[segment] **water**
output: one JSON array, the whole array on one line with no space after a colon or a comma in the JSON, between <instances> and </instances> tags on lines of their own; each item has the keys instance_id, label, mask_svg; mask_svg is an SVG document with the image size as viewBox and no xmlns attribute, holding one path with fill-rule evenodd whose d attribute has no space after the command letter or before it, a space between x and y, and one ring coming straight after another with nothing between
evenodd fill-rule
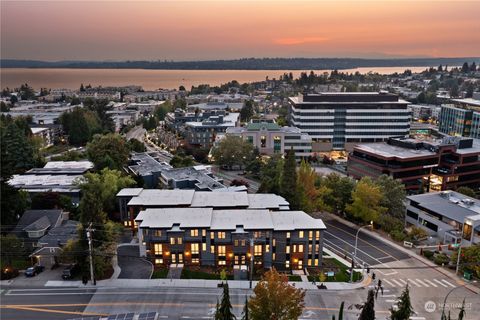
<instances>
[{"instance_id":1,"label":"water","mask_svg":"<svg viewBox=\"0 0 480 320\"><path fill-rule=\"evenodd\" d=\"M168 89L177 89L181 84L189 90L192 85L197 86L201 84L219 85L234 80L241 83L265 80L266 76L278 79L282 74L292 72L296 78L303 70L155 70L133 69L40 69L18 68L0 69L1 88L18 88L21 84L26 83L38 90L42 87L49 88L58 88L79 89L81 82L85 85L90 84L94 86L113 86L140 85L146 90L153 90L161 88ZM373 72L384 74L400 73L407 69L417 72L424 71L428 67L380 67L376 68L360 68L343 70L343 72L354 72L358 71L362 73ZM330 72L330 70L313 70L317 73Z\"/></svg>"}]
</instances>

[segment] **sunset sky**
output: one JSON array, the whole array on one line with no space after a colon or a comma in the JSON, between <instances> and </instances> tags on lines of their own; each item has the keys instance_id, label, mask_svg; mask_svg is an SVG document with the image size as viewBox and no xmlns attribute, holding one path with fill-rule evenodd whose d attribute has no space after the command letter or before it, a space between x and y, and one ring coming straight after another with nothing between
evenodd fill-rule
<instances>
[{"instance_id":1,"label":"sunset sky","mask_svg":"<svg viewBox=\"0 0 480 320\"><path fill-rule=\"evenodd\" d=\"M367 57L432 56L439 57L480 56L480 1L397 1L393 0L375 1L247 1L226 0L222 1L72 1L68 0L58 1L9 1L1 0L1 57L15 59L66 60L141 60L197 60L224 59L248 57Z\"/></svg>"}]
</instances>

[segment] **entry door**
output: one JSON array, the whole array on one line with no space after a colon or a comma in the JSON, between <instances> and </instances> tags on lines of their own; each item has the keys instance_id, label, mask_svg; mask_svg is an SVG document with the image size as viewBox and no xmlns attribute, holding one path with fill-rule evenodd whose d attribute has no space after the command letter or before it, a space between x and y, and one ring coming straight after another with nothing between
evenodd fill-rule
<instances>
[{"instance_id":1,"label":"entry door","mask_svg":"<svg viewBox=\"0 0 480 320\"><path fill-rule=\"evenodd\" d=\"M178 253L178 263L181 264L183 263L183 254L182 253Z\"/></svg>"},{"instance_id":2,"label":"entry door","mask_svg":"<svg viewBox=\"0 0 480 320\"><path fill-rule=\"evenodd\" d=\"M177 263L177 259L175 258L177 258L175 253L171 254L172 259L171 257L171 262L172 264L176 264Z\"/></svg>"}]
</instances>

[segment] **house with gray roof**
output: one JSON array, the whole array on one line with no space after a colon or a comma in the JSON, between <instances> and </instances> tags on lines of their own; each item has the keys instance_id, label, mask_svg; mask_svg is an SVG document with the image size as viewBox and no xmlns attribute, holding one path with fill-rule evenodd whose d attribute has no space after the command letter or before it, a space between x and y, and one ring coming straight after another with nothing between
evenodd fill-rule
<instances>
[{"instance_id":1,"label":"house with gray roof","mask_svg":"<svg viewBox=\"0 0 480 320\"><path fill-rule=\"evenodd\" d=\"M23 241L25 248L32 249L38 245L38 240L46 234L51 229L61 225L63 221L68 219L68 213L64 212L61 210L54 209L52 210L27 210L20 218L16 226L12 232L12 234Z\"/></svg>"}]
</instances>

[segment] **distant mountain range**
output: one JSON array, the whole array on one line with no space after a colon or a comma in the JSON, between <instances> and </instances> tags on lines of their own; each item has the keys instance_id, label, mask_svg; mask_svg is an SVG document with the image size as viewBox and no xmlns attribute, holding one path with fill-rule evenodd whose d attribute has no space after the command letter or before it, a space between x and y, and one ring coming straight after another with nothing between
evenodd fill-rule
<instances>
[{"instance_id":1,"label":"distant mountain range","mask_svg":"<svg viewBox=\"0 0 480 320\"><path fill-rule=\"evenodd\" d=\"M0 68L74 68L85 69L89 68L100 69L161 69L202 70L309 70L336 69L347 69L363 67L395 67L434 66L443 65L458 66L467 61L469 64L474 61L479 65L480 57L463 57L459 58L417 58L383 59L339 58L248 58L232 60L188 61L56 61L52 62L33 60L0 59Z\"/></svg>"}]
</instances>

